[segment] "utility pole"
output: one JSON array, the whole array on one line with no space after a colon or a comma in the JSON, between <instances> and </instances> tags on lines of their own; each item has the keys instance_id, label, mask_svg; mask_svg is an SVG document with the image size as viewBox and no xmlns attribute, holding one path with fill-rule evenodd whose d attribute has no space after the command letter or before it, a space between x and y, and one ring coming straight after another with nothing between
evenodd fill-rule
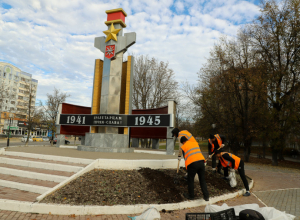
<instances>
[{"instance_id":1,"label":"utility pole","mask_svg":"<svg viewBox=\"0 0 300 220\"><path fill-rule=\"evenodd\" d=\"M9 129L7 143L7 147L9 147L9 145L10 139L9 141L10 135L10 126L13 119L14 118L9 117L8 121L9 119Z\"/></svg>"}]
</instances>

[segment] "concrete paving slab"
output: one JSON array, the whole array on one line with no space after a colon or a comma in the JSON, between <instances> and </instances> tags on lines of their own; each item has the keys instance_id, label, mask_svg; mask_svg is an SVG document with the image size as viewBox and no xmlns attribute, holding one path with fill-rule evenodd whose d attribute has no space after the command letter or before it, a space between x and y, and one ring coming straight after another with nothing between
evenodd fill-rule
<instances>
[{"instance_id":1,"label":"concrete paving slab","mask_svg":"<svg viewBox=\"0 0 300 220\"><path fill-rule=\"evenodd\" d=\"M296 189L290 189L276 190L262 191L254 192L255 195L264 202L267 206L276 208L277 209L281 211L285 211L285 212L296 216L300 216L300 188Z\"/></svg>"},{"instance_id":2,"label":"concrete paving slab","mask_svg":"<svg viewBox=\"0 0 300 220\"><path fill-rule=\"evenodd\" d=\"M246 204L257 203L261 208L265 205L258 200L261 199L264 203L273 202L273 205L278 207L279 210L284 209L289 209L292 215L293 211L297 217L296 220L300 220L300 215L299 211L300 209L297 205L299 202L299 189L290 189L292 188L296 188L300 186L300 170L275 167L267 165L245 163L246 174L255 179L255 184L252 193L257 194L258 199L253 195L249 197L238 197L225 201L218 202L218 205L222 205L223 202L231 206ZM62 156L66 156L79 158L96 159L100 158L113 159L173 159L178 156L144 154L140 153L134 154L127 153L122 154L114 153L100 153L95 156L95 152L79 152L73 149L61 149L54 147L25 147L19 148L7 149L14 151ZM89 216L65 216L41 215L37 219L99 219L129 219L124 215L111 215ZM192 212L204 212L204 206L200 206L194 208L169 212L161 212L161 220L172 219L185 219L185 213ZM6 219L15 219L18 215L18 219L33 219L37 217L36 214L33 214L18 212L0 211L0 220L4 215ZM131 216L135 216L138 214L128 215Z\"/></svg>"},{"instance_id":3,"label":"concrete paving slab","mask_svg":"<svg viewBox=\"0 0 300 220\"><path fill-rule=\"evenodd\" d=\"M40 154L41 154L70 157L80 158L93 159L97 159L101 158L106 159L126 159L130 160L149 159L176 159L178 155L161 155L157 154L139 153L120 153L98 152L92 152L78 151L75 149L71 149L52 147L37 147L31 146L29 147L21 147L7 148L6 151L13 151L29 153Z\"/></svg>"}]
</instances>

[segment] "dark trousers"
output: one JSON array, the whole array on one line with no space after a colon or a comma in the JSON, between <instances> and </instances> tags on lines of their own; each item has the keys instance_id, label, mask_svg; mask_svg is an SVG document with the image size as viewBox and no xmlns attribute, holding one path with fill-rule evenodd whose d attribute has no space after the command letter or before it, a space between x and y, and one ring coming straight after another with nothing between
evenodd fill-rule
<instances>
[{"instance_id":1,"label":"dark trousers","mask_svg":"<svg viewBox=\"0 0 300 220\"><path fill-rule=\"evenodd\" d=\"M217 167L217 171L220 172L222 168L222 166L219 160L218 161L218 166L217 163L217 159L215 155L213 155L212 158L212 167L213 169Z\"/></svg>"},{"instance_id":2,"label":"dark trousers","mask_svg":"<svg viewBox=\"0 0 300 220\"><path fill-rule=\"evenodd\" d=\"M216 159L217 159L215 155L213 155L212 158L212 168L216 168Z\"/></svg>"},{"instance_id":3,"label":"dark trousers","mask_svg":"<svg viewBox=\"0 0 300 220\"><path fill-rule=\"evenodd\" d=\"M246 189L246 191L249 191L249 187L247 179L245 175L244 164L243 160L240 160L240 163L238 169L239 174L241 178ZM228 167L224 168L224 176L227 177L228 177Z\"/></svg>"},{"instance_id":4,"label":"dark trousers","mask_svg":"<svg viewBox=\"0 0 300 220\"><path fill-rule=\"evenodd\" d=\"M205 179L205 167L204 162L202 159L201 161L197 161L192 163L187 167L188 175L188 188L189 196L193 198L194 198L194 180L196 173L198 174L200 186L203 194L204 196L204 198L209 198L209 194L207 190L207 187Z\"/></svg>"}]
</instances>

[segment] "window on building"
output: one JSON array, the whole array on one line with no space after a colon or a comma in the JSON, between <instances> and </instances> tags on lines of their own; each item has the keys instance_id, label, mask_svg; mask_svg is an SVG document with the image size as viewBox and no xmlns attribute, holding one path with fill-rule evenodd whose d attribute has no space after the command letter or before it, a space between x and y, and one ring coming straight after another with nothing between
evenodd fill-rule
<instances>
[{"instance_id":1,"label":"window on building","mask_svg":"<svg viewBox=\"0 0 300 220\"><path fill-rule=\"evenodd\" d=\"M11 68L10 67L6 67L5 70L5 72L10 73L11 73Z\"/></svg>"},{"instance_id":2,"label":"window on building","mask_svg":"<svg viewBox=\"0 0 300 220\"><path fill-rule=\"evenodd\" d=\"M15 105L15 101L11 101L11 104Z\"/></svg>"}]
</instances>

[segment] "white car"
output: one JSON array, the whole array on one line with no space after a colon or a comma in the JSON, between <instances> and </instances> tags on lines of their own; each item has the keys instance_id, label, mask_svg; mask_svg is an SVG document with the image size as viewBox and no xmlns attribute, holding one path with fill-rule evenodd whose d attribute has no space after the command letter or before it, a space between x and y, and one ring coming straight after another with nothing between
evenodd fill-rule
<instances>
[{"instance_id":1,"label":"white car","mask_svg":"<svg viewBox=\"0 0 300 220\"><path fill-rule=\"evenodd\" d=\"M21 140L21 142L26 142L27 140L27 136L23 136ZM33 140L31 136L29 138L29 142L33 142Z\"/></svg>"},{"instance_id":2,"label":"white car","mask_svg":"<svg viewBox=\"0 0 300 220\"><path fill-rule=\"evenodd\" d=\"M46 136L44 136L42 137L43 141L49 141L49 138Z\"/></svg>"}]
</instances>

